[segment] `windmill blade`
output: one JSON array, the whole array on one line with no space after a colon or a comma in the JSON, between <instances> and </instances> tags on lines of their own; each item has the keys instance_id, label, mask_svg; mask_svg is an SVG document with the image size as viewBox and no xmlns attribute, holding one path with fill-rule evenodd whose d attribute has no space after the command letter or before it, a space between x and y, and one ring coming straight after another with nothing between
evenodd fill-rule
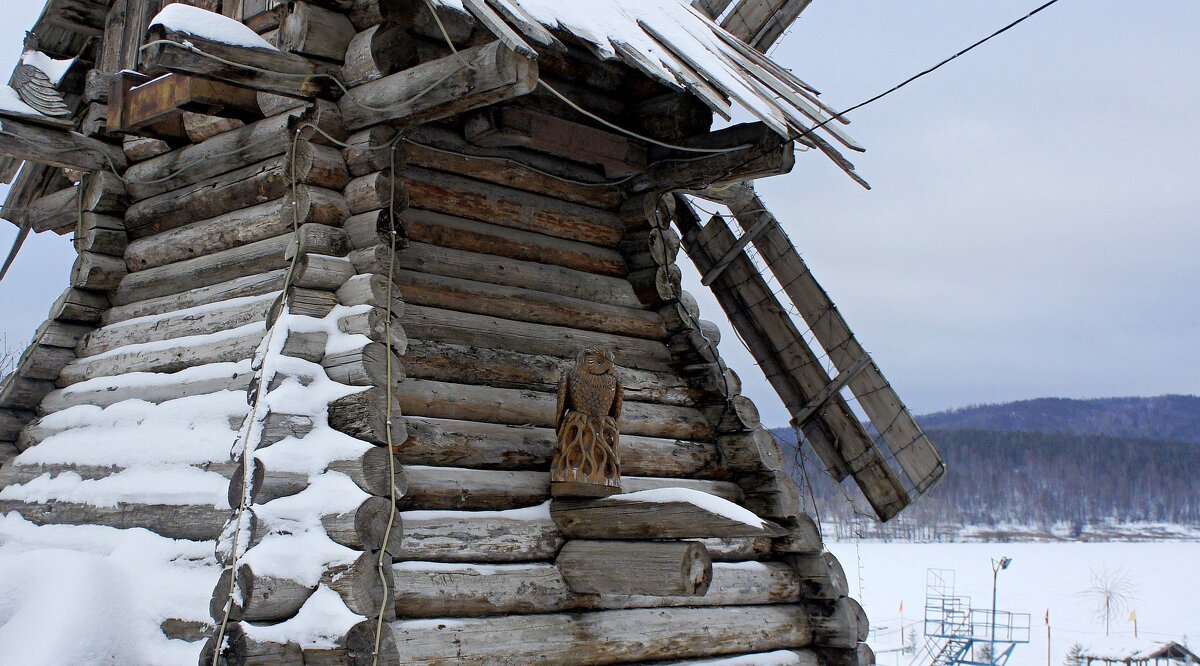
<instances>
[{"instance_id":1,"label":"windmill blade","mask_svg":"<svg viewBox=\"0 0 1200 666\"><path fill-rule=\"evenodd\" d=\"M13 264L30 231L30 223L27 219L20 226L18 233L3 265L0 269L0 281L2 281Z\"/></svg>"},{"instance_id":2,"label":"windmill blade","mask_svg":"<svg viewBox=\"0 0 1200 666\"><path fill-rule=\"evenodd\" d=\"M942 477L946 467L937 451L889 382L854 335L841 313L797 252L781 226L749 183L743 183L723 190L721 196L743 228L768 222L765 230L752 241L800 315L810 327L818 343L829 352L830 359L843 372L860 365L862 369L848 377L847 384L906 477L916 497L924 493Z\"/></svg>"}]
</instances>

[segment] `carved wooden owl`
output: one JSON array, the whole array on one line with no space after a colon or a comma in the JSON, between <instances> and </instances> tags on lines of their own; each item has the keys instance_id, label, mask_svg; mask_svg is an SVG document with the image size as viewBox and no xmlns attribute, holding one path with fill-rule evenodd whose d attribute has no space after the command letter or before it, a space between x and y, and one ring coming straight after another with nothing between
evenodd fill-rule
<instances>
[{"instance_id":1,"label":"carved wooden owl","mask_svg":"<svg viewBox=\"0 0 1200 666\"><path fill-rule=\"evenodd\" d=\"M585 349L580 352L574 367L563 376L558 386L558 402L555 422L559 425L568 409L594 417L610 416L619 419L623 401L623 393L613 354L607 351L596 349Z\"/></svg>"}]
</instances>

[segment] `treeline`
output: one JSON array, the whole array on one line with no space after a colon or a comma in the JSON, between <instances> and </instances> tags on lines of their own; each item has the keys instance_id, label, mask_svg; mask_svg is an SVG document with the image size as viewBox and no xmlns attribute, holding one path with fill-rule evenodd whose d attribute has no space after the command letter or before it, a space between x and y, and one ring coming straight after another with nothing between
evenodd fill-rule
<instances>
[{"instance_id":1,"label":"treeline","mask_svg":"<svg viewBox=\"0 0 1200 666\"><path fill-rule=\"evenodd\" d=\"M1180 395L1165 395L1146 398L1139 397L1081 400L1057 398L1044 398L1001 404L972 406L918 417L920 424L928 430L972 430L1055 433L1200 443L1200 396Z\"/></svg>"},{"instance_id":2,"label":"treeline","mask_svg":"<svg viewBox=\"0 0 1200 666\"><path fill-rule=\"evenodd\" d=\"M1065 536L1078 536L1086 526L1102 523L1153 522L1200 526L1200 444L1139 439L977 430L929 430L929 434L948 465L948 473L938 485L889 525L891 535L897 538L935 539L965 527L992 529L1012 525L1030 526L1036 530L1066 532ZM871 511L850 479L840 488L821 470L814 454L807 450L808 476L822 521L831 525L866 524L860 519ZM799 456L791 446L788 469L807 497L808 491ZM791 431L779 431L780 438L792 442Z\"/></svg>"}]
</instances>

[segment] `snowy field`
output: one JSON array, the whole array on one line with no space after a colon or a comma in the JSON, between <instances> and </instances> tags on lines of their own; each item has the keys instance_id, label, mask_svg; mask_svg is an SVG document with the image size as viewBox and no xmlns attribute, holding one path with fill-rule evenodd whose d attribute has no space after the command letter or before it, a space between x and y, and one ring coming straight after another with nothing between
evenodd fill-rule
<instances>
[{"instance_id":1,"label":"snowy field","mask_svg":"<svg viewBox=\"0 0 1200 666\"><path fill-rule=\"evenodd\" d=\"M853 596L862 601L873 624L869 642L877 651L877 661L881 665L923 663L893 650L900 645L900 604L904 604L904 634L915 625L921 646L926 574L929 568L955 569L956 594L970 596L973 608L990 608L992 584L991 559L1006 556L1014 561L999 577L997 609L1031 614L1031 643L1018 647L1008 663L1014 666L1034 666L1047 663L1045 612L1049 610L1051 630L1051 665L1060 666L1073 643L1104 643L1104 625L1097 613L1098 598L1090 592L1094 575L1108 571L1108 579L1125 578L1130 590L1128 607L1112 622L1110 643L1133 637L1133 624L1127 618L1135 610L1140 638L1183 642L1185 636L1195 652L1200 640L1200 543L1045 543L929 544L843 542L826 544L844 566Z\"/></svg>"}]
</instances>

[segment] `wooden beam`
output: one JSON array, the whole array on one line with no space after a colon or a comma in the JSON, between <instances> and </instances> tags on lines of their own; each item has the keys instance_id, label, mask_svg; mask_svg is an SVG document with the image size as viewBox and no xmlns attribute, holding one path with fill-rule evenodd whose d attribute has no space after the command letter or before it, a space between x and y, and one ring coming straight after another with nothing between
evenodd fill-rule
<instances>
[{"instance_id":1,"label":"wooden beam","mask_svg":"<svg viewBox=\"0 0 1200 666\"><path fill-rule=\"evenodd\" d=\"M800 414L808 403L832 381L785 308L753 263L744 254L733 261L713 284L713 292L791 414ZM852 474L881 519L888 520L909 503L907 493L845 401L835 394L819 416L798 424L831 475L838 481ZM701 228L687 201L677 196L676 221L680 226L688 254L701 272L705 274L736 241L721 217L715 217Z\"/></svg>"},{"instance_id":2,"label":"wooden beam","mask_svg":"<svg viewBox=\"0 0 1200 666\"><path fill-rule=\"evenodd\" d=\"M167 28L160 24L150 28L142 55L144 66L149 73L156 75L173 72L212 79L255 90L293 97L335 99L343 94L334 84L333 74L338 68L333 65L323 65L297 55L261 48L250 48L221 43ZM229 65L208 56L213 56L236 64Z\"/></svg>"},{"instance_id":3,"label":"wooden beam","mask_svg":"<svg viewBox=\"0 0 1200 666\"><path fill-rule=\"evenodd\" d=\"M667 191L717 186L788 173L795 165L794 144L761 122L741 124L681 141L680 145L691 148L713 149L729 151L709 154L657 148L651 150L651 164L645 173L633 179L627 186L631 192Z\"/></svg>"},{"instance_id":4,"label":"wooden beam","mask_svg":"<svg viewBox=\"0 0 1200 666\"><path fill-rule=\"evenodd\" d=\"M127 159L120 148L67 130L44 127L10 119L1 119L0 124L0 155L53 166L85 171L123 170L127 165Z\"/></svg>"},{"instance_id":5,"label":"wooden beam","mask_svg":"<svg viewBox=\"0 0 1200 666\"><path fill-rule=\"evenodd\" d=\"M712 582L713 572L711 559L703 545L692 541L662 542L644 542L585 540L570 540L560 551L555 563L571 591L580 594L613 594L659 596L704 596Z\"/></svg>"},{"instance_id":6,"label":"wooden beam","mask_svg":"<svg viewBox=\"0 0 1200 666\"><path fill-rule=\"evenodd\" d=\"M523 147L573 161L601 165L607 177L618 178L644 172L647 165L647 151L644 144L617 134L528 109L508 107L497 109L487 109L470 118L466 123L465 134L468 141L482 147Z\"/></svg>"},{"instance_id":7,"label":"wooden beam","mask_svg":"<svg viewBox=\"0 0 1200 666\"><path fill-rule=\"evenodd\" d=\"M255 93L248 89L201 78L177 74L168 74L132 88L124 94L115 130L129 132L158 122L186 111L196 113L252 121L261 117Z\"/></svg>"},{"instance_id":8,"label":"wooden beam","mask_svg":"<svg viewBox=\"0 0 1200 666\"><path fill-rule=\"evenodd\" d=\"M811 0L739 0L721 22L721 26L746 43L764 53L799 16L802 11L810 4Z\"/></svg>"},{"instance_id":9,"label":"wooden beam","mask_svg":"<svg viewBox=\"0 0 1200 666\"><path fill-rule=\"evenodd\" d=\"M664 488L594 500L556 499L551 502L551 516L564 535L570 539L673 539L782 536L788 532L776 524L761 519L737 505L702 492L675 488Z\"/></svg>"},{"instance_id":10,"label":"wooden beam","mask_svg":"<svg viewBox=\"0 0 1200 666\"><path fill-rule=\"evenodd\" d=\"M113 0L49 0L39 21L72 32L93 37L103 36L106 18Z\"/></svg>"},{"instance_id":11,"label":"wooden beam","mask_svg":"<svg viewBox=\"0 0 1200 666\"><path fill-rule=\"evenodd\" d=\"M351 131L382 123L413 125L455 115L470 110L529 93L537 86L538 72L534 59L515 53L498 41L472 48L404 70L354 88L339 103L346 126Z\"/></svg>"}]
</instances>

